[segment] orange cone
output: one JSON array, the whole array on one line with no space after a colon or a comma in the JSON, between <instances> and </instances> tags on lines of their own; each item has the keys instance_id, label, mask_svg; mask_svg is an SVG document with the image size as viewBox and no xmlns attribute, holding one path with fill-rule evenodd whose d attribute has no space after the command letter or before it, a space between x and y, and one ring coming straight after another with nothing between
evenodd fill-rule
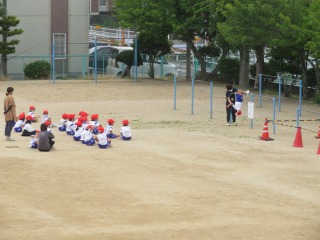
<instances>
[{"instance_id":1,"label":"orange cone","mask_svg":"<svg viewBox=\"0 0 320 240\"><path fill-rule=\"evenodd\" d=\"M318 135L314 137L316 138L320 138L320 124L318 130Z\"/></svg>"},{"instance_id":2,"label":"orange cone","mask_svg":"<svg viewBox=\"0 0 320 240\"><path fill-rule=\"evenodd\" d=\"M262 140L268 141L275 140L269 137L268 126L268 122L266 117L265 120L265 121L263 129L262 136L258 138L260 138Z\"/></svg>"},{"instance_id":3,"label":"orange cone","mask_svg":"<svg viewBox=\"0 0 320 240\"><path fill-rule=\"evenodd\" d=\"M317 154L320 154L320 142L319 144Z\"/></svg>"},{"instance_id":4,"label":"orange cone","mask_svg":"<svg viewBox=\"0 0 320 240\"><path fill-rule=\"evenodd\" d=\"M293 144L293 147L303 147L302 139L301 128L302 127L298 127L297 130L296 136Z\"/></svg>"}]
</instances>

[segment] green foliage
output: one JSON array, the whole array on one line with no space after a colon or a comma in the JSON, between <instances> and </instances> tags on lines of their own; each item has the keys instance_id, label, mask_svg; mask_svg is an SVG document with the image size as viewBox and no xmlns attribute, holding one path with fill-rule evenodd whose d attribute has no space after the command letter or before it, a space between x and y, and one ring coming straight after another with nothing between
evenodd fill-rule
<instances>
[{"instance_id":1,"label":"green foliage","mask_svg":"<svg viewBox=\"0 0 320 240\"><path fill-rule=\"evenodd\" d=\"M314 68L310 68L312 69L308 69L307 72L307 86L309 86L313 87L317 86L317 80L315 70Z\"/></svg>"},{"instance_id":2,"label":"green foliage","mask_svg":"<svg viewBox=\"0 0 320 240\"><path fill-rule=\"evenodd\" d=\"M15 53L15 46L20 42L17 40L13 39L7 40L8 37L10 37L24 33L22 29L11 29L12 27L16 27L20 22L21 21L14 16L4 16L4 17L0 19L0 35L4 36L5 41L0 42L0 53L3 54L8 54Z\"/></svg>"},{"instance_id":3,"label":"green foliage","mask_svg":"<svg viewBox=\"0 0 320 240\"><path fill-rule=\"evenodd\" d=\"M132 50L127 50L120 52L115 58L116 62L121 62L125 64L129 67L132 67L134 63L134 51ZM138 66L142 65L143 63L143 62L142 58L140 54L138 54Z\"/></svg>"},{"instance_id":4,"label":"green foliage","mask_svg":"<svg viewBox=\"0 0 320 240\"><path fill-rule=\"evenodd\" d=\"M317 90L314 95L313 100L314 103L320 104L320 91L318 90Z\"/></svg>"},{"instance_id":5,"label":"green foliage","mask_svg":"<svg viewBox=\"0 0 320 240\"><path fill-rule=\"evenodd\" d=\"M24 72L26 76L32 79L45 79L49 77L50 74L51 64L45 61L37 61L26 65L24 68Z\"/></svg>"},{"instance_id":6,"label":"green foliage","mask_svg":"<svg viewBox=\"0 0 320 240\"><path fill-rule=\"evenodd\" d=\"M220 73L222 77L228 77L234 79L236 83L238 83L239 77L239 71L240 63L238 59L222 59L220 62Z\"/></svg>"}]
</instances>

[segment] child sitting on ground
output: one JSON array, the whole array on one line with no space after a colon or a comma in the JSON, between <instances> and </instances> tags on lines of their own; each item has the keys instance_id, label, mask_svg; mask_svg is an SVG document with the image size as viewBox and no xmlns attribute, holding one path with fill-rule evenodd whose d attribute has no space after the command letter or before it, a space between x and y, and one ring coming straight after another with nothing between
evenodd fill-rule
<instances>
[{"instance_id":1,"label":"child sitting on ground","mask_svg":"<svg viewBox=\"0 0 320 240\"><path fill-rule=\"evenodd\" d=\"M27 115L29 116L26 116L26 122L23 128L22 135L23 136L29 136L34 135L36 134L36 130L33 129L31 125L32 119L33 119L31 115Z\"/></svg>"},{"instance_id":2,"label":"child sitting on ground","mask_svg":"<svg viewBox=\"0 0 320 240\"><path fill-rule=\"evenodd\" d=\"M101 126L100 126L96 129L98 130L98 134L94 136L95 141L98 142L98 147L101 148L106 148L111 145L111 139L109 138L107 138L106 134L103 127Z\"/></svg>"},{"instance_id":3,"label":"child sitting on ground","mask_svg":"<svg viewBox=\"0 0 320 240\"><path fill-rule=\"evenodd\" d=\"M58 130L61 131L66 131L66 126L68 115L67 113L63 113L62 116L61 120L59 121Z\"/></svg>"},{"instance_id":4,"label":"child sitting on ground","mask_svg":"<svg viewBox=\"0 0 320 240\"><path fill-rule=\"evenodd\" d=\"M110 118L109 120L108 118L108 125L107 125L105 130L108 138L116 138L120 136L119 134L114 134L113 131L113 126L115 122L114 119Z\"/></svg>"},{"instance_id":5,"label":"child sitting on ground","mask_svg":"<svg viewBox=\"0 0 320 240\"><path fill-rule=\"evenodd\" d=\"M18 120L15 124L14 127L14 131L17 132L22 132L22 129L24 125L25 119L25 113L23 112L19 115Z\"/></svg>"},{"instance_id":6,"label":"child sitting on ground","mask_svg":"<svg viewBox=\"0 0 320 240\"><path fill-rule=\"evenodd\" d=\"M32 122L37 122L39 117L40 116L36 116L34 115L35 107L34 106L30 106L29 108L29 112L28 115L32 116Z\"/></svg>"},{"instance_id":7,"label":"child sitting on ground","mask_svg":"<svg viewBox=\"0 0 320 240\"><path fill-rule=\"evenodd\" d=\"M40 131L38 130L36 130L36 134L35 135L31 135L30 143L29 147L33 149L37 149L38 146L39 134Z\"/></svg>"},{"instance_id":8,"label":"child sitting on ground","mask_svg":"<svg viewBox=\"0 0 320 240\"><path fill-rule=\"evenodd\" d=\"M38 150L41 151L50 151L55 143L53 140L54 136L51 131L47 131L47 125L44 123L42 123L40 127L41 131L39 134L38 145Z\"/></svg>"},{"instance_id":9,"label":"child sitting on ground","mask_svg":"<svg viewBox=\"0 0 320 240\"><path fill-rule=\"evenodd\" d=\"M121 139L126 140L131 140L132 135L131 132L131 128L127 125L129 125L129 121L125 119L125 120L122 121L123 125L120 129L120 133Z\"/></svg>"}]
</instances>

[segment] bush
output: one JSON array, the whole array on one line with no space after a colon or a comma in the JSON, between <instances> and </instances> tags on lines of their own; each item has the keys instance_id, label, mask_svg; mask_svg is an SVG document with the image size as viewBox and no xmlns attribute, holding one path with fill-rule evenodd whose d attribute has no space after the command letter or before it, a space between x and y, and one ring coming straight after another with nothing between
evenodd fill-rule
<instances>
[{"instance_id":1,"label":"bush","mask_svg":"<svg viewBox=\"0 0 320 240\"><path fill-rule=\"evenodd\" d=\"M32 79L45 79L49 77L50 75L50 71L51 67L50 63L49 63L45 61L38 61L25 65L24 70L24 74L28 77Z\"/></svg>"},{"instance_id":2,"label":"bush","mask_svg":"<svg viewBox=\"0 0 320 240\"><path fill-rule=\"evenodd\" d=\"M233 79L234 82L235 80L235 84L239 84L239 75L240 63L238 59L222 59L220 62L220 73L221 77L225 77Z\"/></svg>"}]
</instances>

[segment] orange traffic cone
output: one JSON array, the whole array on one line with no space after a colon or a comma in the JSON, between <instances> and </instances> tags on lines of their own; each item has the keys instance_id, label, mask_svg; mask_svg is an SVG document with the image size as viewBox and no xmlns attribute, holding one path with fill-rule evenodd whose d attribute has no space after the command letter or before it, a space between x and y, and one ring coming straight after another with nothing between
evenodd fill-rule
<instances>
[{"instance_id":1,"label":"orange traffic cone","mask_svg":"<svg viewBox=\"0 0 320 240\"><path fill-rule=\"evenodd\" d=\"M302 139L301 128L302 127L297 127L297 131L295 139L293 145L293 147L303 147Z\"/></svg>"},{"instance_id":2,"label":"orange traffic cone","mask_svg":"<svg viewBox=\"0 0 320 240\"><path fill-rule=\"evenodd\" d=\"M320 154L320 142L319 144L317 154Z\"/></svg>"},{"instance_id":3,"label":"orange traffic cone","mask_svg":"<svg viewBox=\"0 0 320 240\"><path fill-rule=\"evenodd\" d=\"M275 140L269 137L268 126L268 121L266 117L265 120L265 121L263 129L262 136L258 138L260 138L262 140L268 141Z\"/></svg>"},{"instance_id":4,"label":"orange traffic cone","mask_svg":"<svg viewBox=\"0 0 320 240\"><path fill-rule=\"evenodd\" d=\"M320 126L319 124L318 132L317 136L314 137L316 138L320 138Z\"/></svg>"}]
</instances>

